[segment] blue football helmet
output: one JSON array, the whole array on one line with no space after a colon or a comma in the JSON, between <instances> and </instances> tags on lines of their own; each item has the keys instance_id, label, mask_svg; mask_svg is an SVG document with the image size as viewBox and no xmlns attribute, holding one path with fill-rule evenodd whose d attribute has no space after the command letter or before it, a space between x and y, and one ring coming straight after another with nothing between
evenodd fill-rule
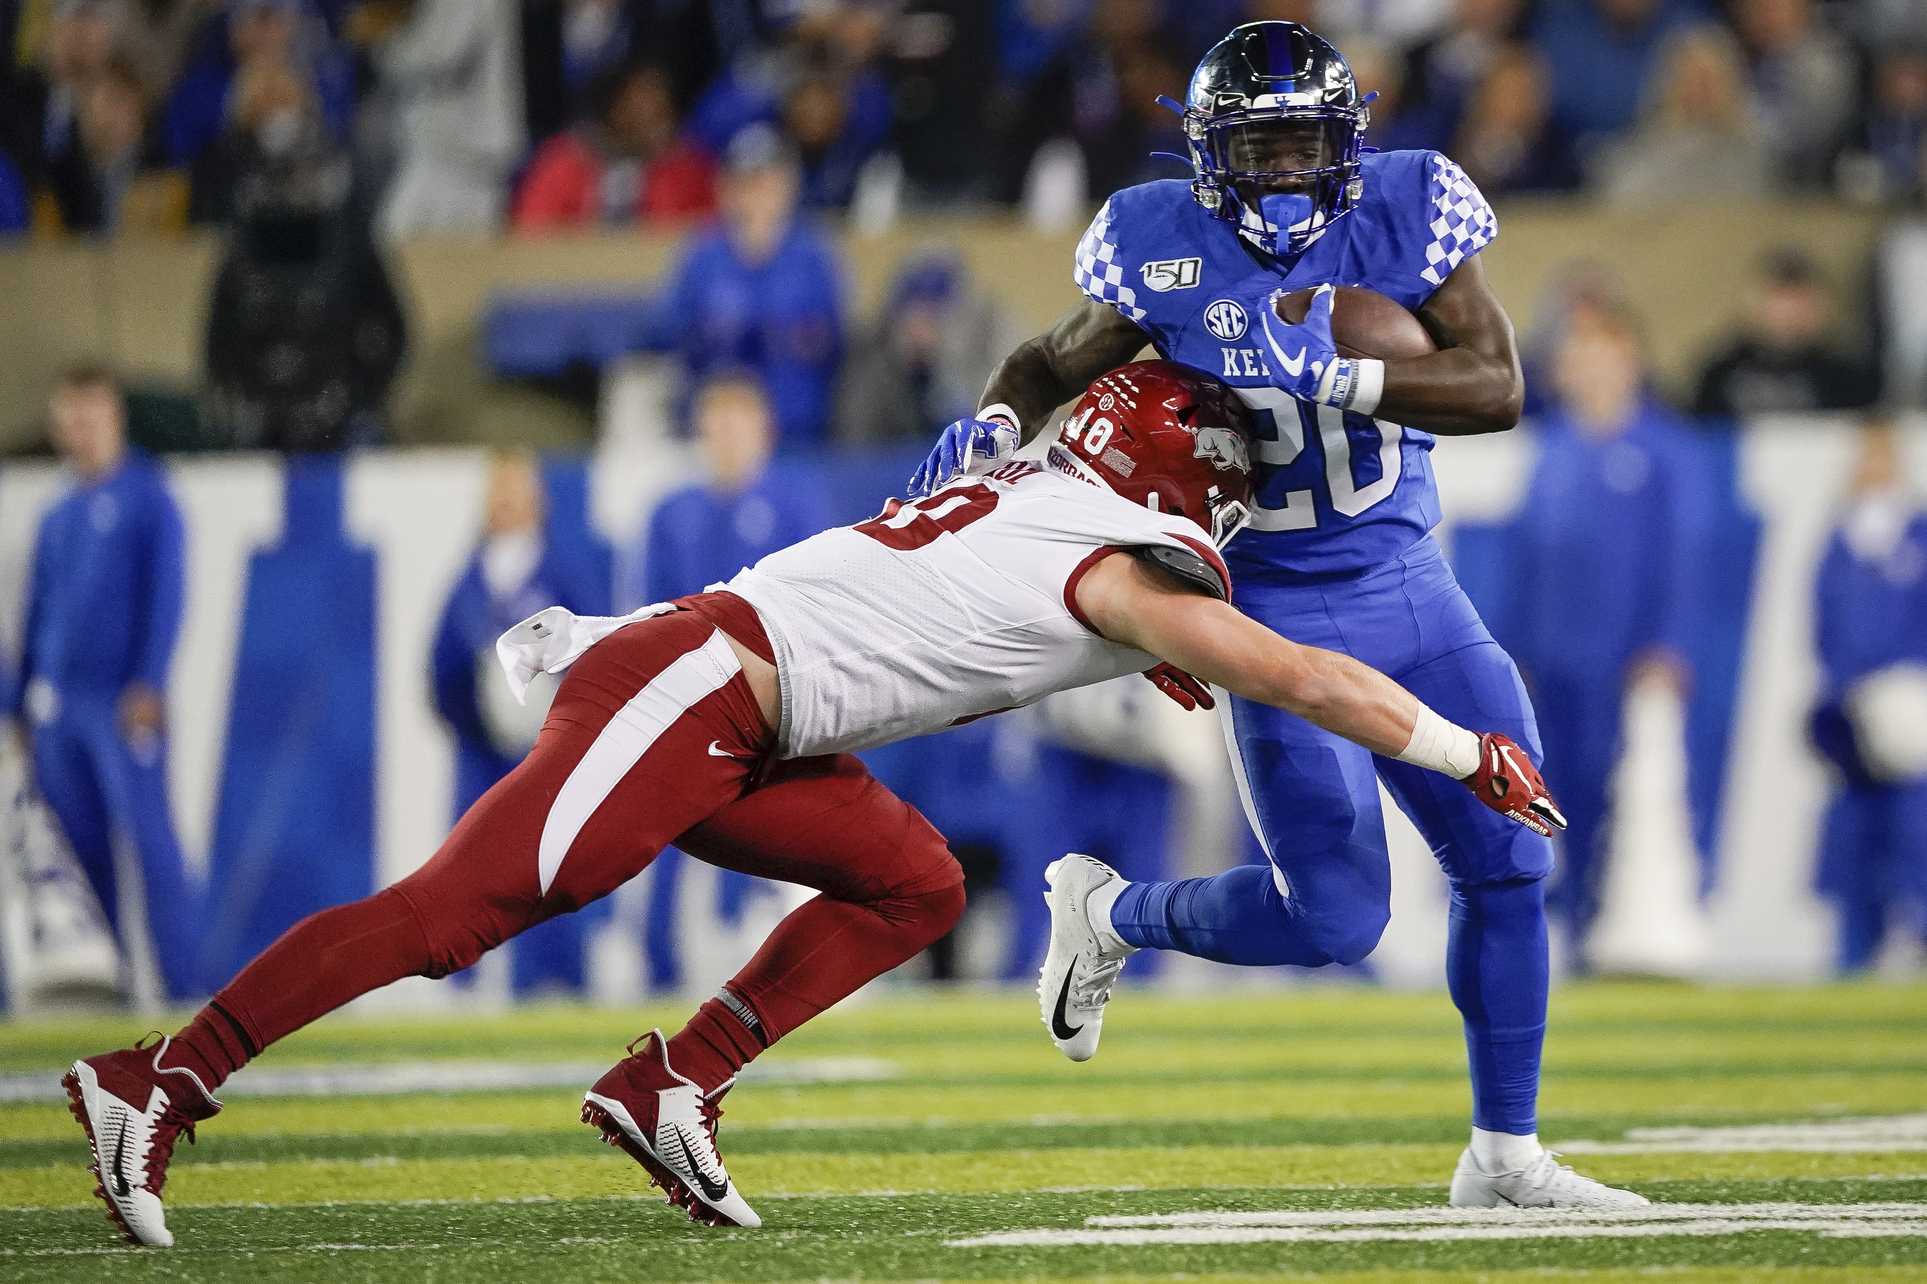
<instances>
[{"instance_id":1,"label":"blue football helmet","mask_svg":"<svg viewBox=\"0 0 1927 1284\"><path fill-rule=\"evenodd\" d=\"M1370 112L1346 60L1333 45L1298 22L1263 20L1238 26L1204 55L1192 76L1184 105L1168 103L1180 111L1194 173L1193 195L1201 206L1237 226L1241 235L1268 254L1298 255L1355 206L1363 191L1360 160Z\"/></svg>"}]
</instances>

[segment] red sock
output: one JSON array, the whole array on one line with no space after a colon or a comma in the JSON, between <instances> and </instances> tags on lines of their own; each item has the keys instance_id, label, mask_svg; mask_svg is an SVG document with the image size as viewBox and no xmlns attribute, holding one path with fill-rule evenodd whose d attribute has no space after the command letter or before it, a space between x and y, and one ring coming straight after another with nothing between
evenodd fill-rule
<instances>
[{"instance_id":1,"label":"red sock","mask_svg":"<svg viewBox=\"0 0 1927 1284\"><path fill-rule=\"evenodd\" d=\"M728 1081L766 1046L761 1019L725 985L716 997L709 999L667 1045L671 1067L709 1093Z\"/></svg>"},{"instance_id":2,"label":"red sock","mask_svg":"<svg viewBox=\"0 0 1927 1284\"><path fill-rule=\"evenodd\" d=\"M363 900L317 912L294 926L238 974L173 1040L167 1062L193 1069L210 1091L271 1044L353 999L405 976L429 973L433 959L423 926L402 894L391 888Z\"/></svg>"},{"instance_id":3,"label":"red sock","mask_svg":"<svg viewBox=\"0 0 1927 1284\"><path fill-rule=\"evenodd\" d=\"M190 1024L174 1035L165 1055L164 1064L170 1067L184 1067L194 1072L210 1093L250 1059L255 1050L243 1028L216 1000L201 1009Z\"/></svg>"},{"instance_id":4,"label":"red sock","mask_svg":"<svg viewBox=\"0 0 1927 1284\"><path fill-rule=\"evenodd\" d=\"M860 904L819 895L786 916L748 964L667 1043L672 1066L708 1093L728 1080L767 1046L877 977L908 960L955 925L965 899L960 883L927 892Z\"/></svg>"}]
</instances>

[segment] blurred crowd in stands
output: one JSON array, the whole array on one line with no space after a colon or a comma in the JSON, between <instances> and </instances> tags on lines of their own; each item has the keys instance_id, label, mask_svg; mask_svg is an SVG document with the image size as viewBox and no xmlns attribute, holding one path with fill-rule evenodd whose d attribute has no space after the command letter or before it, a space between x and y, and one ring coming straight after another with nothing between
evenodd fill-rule
<instances>
[{"instance_id":1,"label":"blurred crowd in stands","mask_svg":"<svg viewBox=\"0 0 1927 1284\"><path fill-rule=\"evenodd\" d=\"M689 232L663 288L620 304L497 299L485 324L495 374L540 380L602 370L623 352L664 351L682 366L681 404L715 370L750 370L766 385L783 447L914 438L971 409L985 373L1016 336L951 253L920 253L904 263L874 321L848 316L844 266L819 214L880 228L901 212L1019 209L1037 226L1072 232L1106 192L1147 177L1184 174L1176 119L1155 97L1181 93L1196 55L1241 19L1304 19L1339 40L1374 99L1369 140L1382 148L1441 147L1491 194L1585 191L1605 201L1663 202L1801 193L1900 204L1922 200L1927 142L1927 5L1908 0L716 0L0 0L0 230L39 234L227 228L205 333L205 385L192 444L305 450L383 440L387 393L408 352L407 314L379 247L401 236L666 224ZM1691 407L1701 415L1854 407L1876 399L1881 371L1833 352L1826 282L1791 251L1764 265L1745 331L1711 357Z\"/></svg>"},{"instance_id":2,"label":"blurred crowd in stands","mask_svg":"<svg viewBox=\"0 0 1927 1284\"><path fill-rule=\"evenodd\" d=\"M223 222L245 204L262 167L339 168L384 235L642 223L704 215L716 206L716 167L736 133L759 122L778 129L799 157L802 204L879 222L901 209L1018 204L1044 223L1075 221L1097 196L1140 179L1183 172L1151 152L1184 150L1159 93L1180 96L1195 57L1239 20L1298 18L1338 41L1374 99L1370 141L1383 148L1435 147L1452 153L1489 193L1581 191L1630 202L1826 191L1857 201L1919 202L1927 172L1927 7L1914 0L517 0L0 0L0 231L97 232Z\"/></svg>"}]
</instances>

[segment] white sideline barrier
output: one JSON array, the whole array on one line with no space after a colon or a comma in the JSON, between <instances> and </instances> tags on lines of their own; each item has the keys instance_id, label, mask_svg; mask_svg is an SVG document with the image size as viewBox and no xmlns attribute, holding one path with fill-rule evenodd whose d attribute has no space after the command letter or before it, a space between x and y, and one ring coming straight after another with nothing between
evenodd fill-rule
<instances>
[{"instance_id":1,"label":"white sideline barrier","mask_svg":"<svg viewBox=\"0 0 1927 1284\"><path fill-rule=\"evenodd\" d=\"M1810 977L1823 972L1828 952L1829 918L1809 890L1814 837L1827 786L1825 770L1804 744L1804 718L1815 684L1811 618L1812 579L1853 454L1855 426L1838 420L1756 424L1743 445L1741 485L1765 521L1721 827L1720 880L1707 906L1711 975ZM448 587L468 554L481 509L485 456L478 450L438 449L363 453L349 470L344 510L348 530L380 556L377 788L378 869L385 880L407 873L432 852L448 827L451 746L432 710L425 671L431 633ZM170 692L174 744L171 769L178 824L190 860L201 861L209 840L247 557L280 534L282 493L274 459L242 456L182 460L171 467L189 532L188 607ZM1375 958L1382 976L1393 984L1437 984L1444 941L1443 881L1424 845L1387 799L1395 868L1394 922ZM1188 787L1184 826L1191 848L1173 863L1187 874L1214 868L1213 834L1224 834L1234 802L1214 733L1189 737L1160 708L1140 719L1134 758L1166 762ZM1442 441L1434 455L1447 513L1461 520L1497 520L1515 506L1529 484L1535 443L1524 434ZM647 452L633 445L597 460L591 513L622 559L655 498L687 473L679 451ZM35 525L58 480L45 464L0 469L0 646L18 654L21 594ZM726 975L731 960L717 956L690 984L702 986ZM1923 496L1927 493L1927 453L1915 448L1908 464ZM690 914L703 913L700 893L684 897ZM1199 974L1177 968L1180 984ZM1927 436L1924 417L1910 436Z\"/></svg>"}]
</instances>

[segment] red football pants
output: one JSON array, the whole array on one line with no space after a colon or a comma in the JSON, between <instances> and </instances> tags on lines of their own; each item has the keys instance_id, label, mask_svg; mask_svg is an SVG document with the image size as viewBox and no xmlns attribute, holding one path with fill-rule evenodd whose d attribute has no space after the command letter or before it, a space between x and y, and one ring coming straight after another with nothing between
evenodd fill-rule
<instances>
[{"instance_id":1,"label":"red football pants","mask_svg":"<svg viewBox=\"0 0 1927 1284\"><path fill-rule=\"evenodd\" d=\"M249 964L178 1038L199 1072L217 1082L269 1044L355 997L407 975L443 976L473 964L483 953L540 921L586 905L640 873L669 842L715 865L816 888L821 894L791 913L726 989L748 1012L735 1015L763 1047L947 933L963 909L962 874L939 832L847 755L776 761L769 758L773 739L717 619L748 646L766 651L768 643L747 604L728 594L687 599L690 608L631 624L590 648L568 671L530 755L473 806L426 865L372 898L310 915ZM726 1059L738 1066L759 1048L745 1043Z\"/></svg>"}]
</instances>

